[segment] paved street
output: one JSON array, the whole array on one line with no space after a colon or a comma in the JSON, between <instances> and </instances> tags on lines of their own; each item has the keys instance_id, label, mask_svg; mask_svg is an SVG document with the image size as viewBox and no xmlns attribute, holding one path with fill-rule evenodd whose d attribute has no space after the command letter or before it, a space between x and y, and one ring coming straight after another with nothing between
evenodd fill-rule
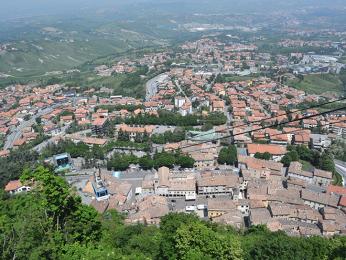
<instances>
[{"instance_id":1,"label":"paved street","mask_svg":"<svg viewBox=\"0 0 346 260\"><path fill-rule=\"evenodd\" d=\"M60 106L62 104L56 104L52 106L40 111L29 119L28 121L24 121L20 123L20 125L15 128L7 138L4 147L5 150L7 150L13 147L13 143L22 136L22 131L24 128L32 126L35 122L36 118L38 118L42 116L50 113L56 108Z\"/></svg>"},{"instance_id":2,"label":"paved street","mask_svg":"<svg viewBox=\"0 0 346 260\"><path fill-rule=\"evenodd\" d=\"M178 81L179 80L175 80L175 84L179 89L180 92L178 94L182 93L183 94L185 98L189 100L189 99L181 87Z\"/></svg>"},{"instance_id":3,"label":"paved street","mask_svg":"<svg viewBox=\"0 0 346 260\"><path fill-rule=\"evenodd\" d=\"M337 172L341 175L343 179L343 184L345 188L346 186L346 162L343 162L338 160L334 160Z\"/></svg>"},{"instance_id":4,"label":"paved street","mask_svg":"<svg viewBox=\"0 0 346 260\"><path fill-rule=\"evenodd\" d=\"M158 89L158 84L165 81L167 79L168 75L165 73L163 73L149 80L146 84L146 101L148 101L157 93Z\"/></svg>"}]
</instances>

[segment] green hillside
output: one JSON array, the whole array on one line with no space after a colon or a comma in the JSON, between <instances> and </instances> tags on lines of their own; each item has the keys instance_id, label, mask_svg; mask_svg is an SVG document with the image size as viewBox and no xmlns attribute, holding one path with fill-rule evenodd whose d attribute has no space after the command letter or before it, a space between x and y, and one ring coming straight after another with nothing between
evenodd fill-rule
<instances>
[{"instance_id":1,"label":"green hillside","mask_svg":"<svg viewBox=\"0 0 346 260\"><path fill-rule=\"evenodd\" d=\"M326 74L315 74L311 75L304 75L304 79L303 80L297 79L288 81L288 85L307 92L307 93L314 94L322 94L327 92L331 93L343 94L344 92L344 88L342 82L339 77L338 75Z\"/></svg>"},{"instance_id":2,"label":"green hillside","mask_svg":"<svg viewBox=\"0 0 346 260\"><path fill-rule=\"evenodd\" d=\"M150 33L145 33L147 26L138 27L138 32L133 29L134 24L125 22L118 22L110 23L84 20L60 21L53 20L35 21L34 19L30 24L16 29L11 33L0 28L0 33L7 35L8 41L2 40L1 44L8 44L8 48L0 52L0 73L8 75L8 78L0 78L0 85L5 85L14 82L28 81L38 79L47 75L58 75L67 70L78 67L87 62L104 57L119 54L129 50L135 50L150 46L158 46L166 45L167 42L158 37ZM19 34L25 35L24 40L17 39Z\"/></svg>"}]
</instances>

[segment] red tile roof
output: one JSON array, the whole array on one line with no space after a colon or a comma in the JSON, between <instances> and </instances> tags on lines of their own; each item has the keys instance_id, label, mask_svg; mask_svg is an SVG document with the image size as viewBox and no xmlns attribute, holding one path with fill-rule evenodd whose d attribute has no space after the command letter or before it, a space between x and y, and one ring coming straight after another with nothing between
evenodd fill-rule
<instances>
[{"instance_id":1,"label":"red tile roof","mask_svg":"<svg viewBox=\"0 0 346 260\"><path fill-rule=\"evenodd\" d=\"M10 151L6 150L1 150L0 153L0 157L6 157L10 155Z\"/></svg>"},{"instance_id":2,"label":"red tile roof","mask_svg":"<svg viewBox=\"0 0 346 260\"><path fill-rule=\"evenodd\" d=\"M339 206L346 207L346 196L342 196L339 202Z\"/></svg>"},{"instance_id":3,"label":"red tile roof","mask_svg":"<svg viewBox=\"0 0 346 260\"><path fill-rule=\"evenodd\" d=\"M106 123L107 119L108 118L98 118L94 120L92 124L94 126L102 126Z\"/></svg>"},{"instance_id":4,"label":"red tile roof","mask_svg":"<svg viewBox=\"0 0 346 260\"><path fill-rule=\"evenodd\" d=\"M283 155L287 153L286 147L277 145L261 144L248 144L247 146L249 154L263 153L268 152L273 155Z\"/></svg>"},{"instance_id":5,"label":"red tile roof","mask_svg":"<svg viewBox=\"0 0 346 260\"><path fill-rule=\"evenodd\" d=\"M7 192L15 190L21 187L22 185L22 183L18 180L12 180L14 181L10 181L5 187L5 191Z\"/></svg>"},{"instance_id":6,"label":"red tile roof","mask_svg":"<svg viewBox=\"0 0 346 260\"><path fill-rule=\"evenodd\" d=\"M344 187L337 186L333 185L329 185L327 188L327 192L329 193L333 193L341 195L346 195L346 188Z\"/></svg>"}]
</instances>

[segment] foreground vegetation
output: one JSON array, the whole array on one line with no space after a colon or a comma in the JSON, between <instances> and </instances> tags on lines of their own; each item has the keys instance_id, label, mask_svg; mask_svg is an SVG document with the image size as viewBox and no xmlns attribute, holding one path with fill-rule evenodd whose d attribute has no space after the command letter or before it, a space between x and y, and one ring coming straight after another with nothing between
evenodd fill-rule
<instances>
[{"instance_id":1,"label":"foreground vegetation","mask_svg":"<svg viewBox=\"0 0 346 260\"><path fill-rule=\"evenodd\" d=\"M289 237L281 232L270 233L264 226L253 227L245 231L237 231L230 227L200 220L197 216L178 213L170 214L162 218L160 227L139 224L135 225L124 225L124 216L114 211L108 211L102 215L90 206L83 205L73 189L60 177L56 176L46 168L39 167L32 171L24 171L21 181L34 183L34 190L28 193L10 197L2 192L0 198L0 258L5 259L144 259L346 259L346 237L336 237L329 239L318 237L303 238Z\"/></svg>"}]
</instances>

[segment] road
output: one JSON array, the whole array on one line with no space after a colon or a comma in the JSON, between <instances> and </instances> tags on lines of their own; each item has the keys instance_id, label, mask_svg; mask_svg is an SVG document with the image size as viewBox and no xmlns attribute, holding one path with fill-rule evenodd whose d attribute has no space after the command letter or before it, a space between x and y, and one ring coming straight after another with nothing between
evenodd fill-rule
<instances>
[{"instance_id":1,"label":"road","mask_svg":"<svg viewBox=\"0 0 346 260\"><path fill-rule=\"evenodd\" d=\"M37 118L50 113L56 108L62 105L60 104L56 104L52 106L47 108L40 111L36 114L31 117L28 121L24 121L20 123L20 125L15 128L7 138L4 147L5 150L7 150L13 147L13 143L22 136L22 131L24 128L32 126L35 122L36 118Z\"/></svg>"},{"instance_id":2,"label":"road","mask_svg":"<svg viewBox=\"0 0 346 260\"><path fill-rule=\"evenodd\" d=\"M224 114L225 113L227 117L227 125L230 126L231 126L232 121L233 119L231 113L229 111L230 106L225 106Z\"/></svg>"},{"instance_id":3,"label":"road","mask_svg":"<svg viewBox=\"0 0 346 260\"><path fill-rule=\"evenodd\" d=\"M148 81L147 80L146 87L146 101L148 101L154 96L155 96L158 91L158 85L160 82L164 82L167 78L169 76L165 73L163 73L153 78Z\"/></svg>"},{"instance_id":4,"label":"road","mask_svg":"<svg viewBox=\"0 0 346 260\"><path fill-rule=\"evenodd\" d=\"M336 167L336 171L342 176L343 182L343 186L346 187L346 162L343 162L338 160L334 160L335 165Z\"/></svg>"},{"instance_id":5,"label":"road","mask_svg":"<svg viewBox=\"0 0 346 260\"><path fill-rule=\"evenodd\" d=\"M188 101L189 99L181 87L178 81L179 80L175 80L175 85L179 88L180 94L181 92Z\"/></svg>"}]
</instances>

